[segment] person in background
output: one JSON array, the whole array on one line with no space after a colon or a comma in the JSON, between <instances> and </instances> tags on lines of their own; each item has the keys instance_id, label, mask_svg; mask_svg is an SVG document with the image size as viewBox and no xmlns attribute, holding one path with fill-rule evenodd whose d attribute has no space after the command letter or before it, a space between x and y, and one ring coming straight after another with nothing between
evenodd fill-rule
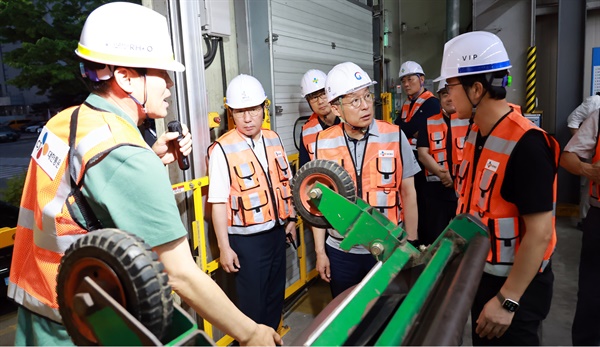
<instances>
[{"instance_id":1,"label":"person in background","mask_svg":"<svg viewBox=\"0 0 600 347\"><path fill-rule=\"evenodd\" d=\"M405 136L397 126L374 118L374 97L368 87L375 84L364 70L354 63L347 62L336 65L328 74L325 89L334 114L344 121L319 133L315 145L315 159L324 159L336 161L346 169L355 183L357 196L376 208L395 224L403 223L409 242L414 243L417 238L417 225L418 221L413 176L420 170ZM360 282L377 261L364 246L356 246L346 253L340 247L343 236L332 228L327 230L313 227L313 231L317 261L316 267L322 279L329 282L333 297Z\"/></svg>"},{"instance_id":2,"label":"person in background","mask_svg":"<svg viewBox=\"0 0 600 347\"><path fill-rule=\"evenodd\" d=\"M436 80L446 79L446 88L461 119L472 119L473 123L466 140L463 152L463 160L455 178L458 195L457 213L469 213L489 228L490 249L471 311L473 345L539 345L538 329L548 313L551 305L554 276L551 267L551 258L556 245L555 215L557 167L560 149L556 140L512 108L505 99L510 62L502 41L490 32L474 31L457 36L445 44L440 77Z\"/></svg>"},{"instance_id":3,"label":"person in background","mask_svg":"<svg viewBox=\"0 0 600 347\"><path fill-rule=\"evenodd\" d=\"M575 314L572 326L572 341L575 346L583 345L596 346L600 345L600 333L598 329L600 322L600 298L597 293L600 285L600 278L597 273L600 265L600 254L597 249L600 245L600 236L598 232L600 225L600 148L598 138L600 113L598 108L591 111L565 147L560 160L560 165L571 173L589 179L587 195L590 206L582 226L583 231L580 257L577 302Z\"/></svg>"},{"instance_id":4,"label":"person in background","mask_svg":"<svg viewBox=\"0 0 600 347\"><path fill-rule=\"evenodd\" d=\"M413 61L406 61L400 66L399 76L403 91L406 95L406 99L402 107L400 116L395 119L395 124L397 124L407 137L413 151L414 156L418 158L417 148L416 147L419 136L419 130L426 126L426 121L430 116L437 115L441 112L441 106L439 101L432 92L426 89L424 85L425 81L425 74L421 66L417 63ZM419 235L427 233L424 229L432 211L428 211L426 205L426 186L425 171L421 163L419 163L421 170L414 176L414 184L417 195Z\"/></svg>"},{"instance_id":5,"label":"person in background","mask_svg":"<svg viewBox=\"0 0 600 347\"><path fill-rule=\"evenodd\" d=\"M166 117L172 81L168 71L184 72L184 66L174 60L166 17L143 6L129 3L115 2L98 7L87 17L76 52L82 61L82 71L90 80L92 92L83 104L63 111L48 121L32 154L20 208L9 282L8 295L19 305L15 345L72 345L58 309L56 286L58 267L65 252L79 237L96 228L116 228L136 234L153 247L168 274L169 284L194 310L217 327L245 344L252 345L281 343L281 339L273 329L255 323L237 309L215 282L198 267L191 254L186 231L181 219L164 165L175 161L175 149L187 156L191 150L191 138L185 126L178 146L168 146L180 135L174 132L161 135L150 149L137 127L147 118L161 119ZM134 45L138 47L153 47L152 51L123 49Z\"/></svg>"},{"instance_id":6,"label":"person in background","mask_svg":"<svg viewBox=\"0 0 600 347\"><path fill-rule=\"evenodd\" d=\"M226 97L227 109L234 121L235 128L224 134L209 147L209 184L208 202L212 204L212 219L220 252L220 263L225 272L234 274L237 292L237 304L243 312L255 321L277 329L281 320L285 291L286 259L285 254L287 233L295 241L297 219L293 205L290 184L292 173L281 139L274 131L261 128L264 117L266 94L260 82L252 76L241 74L232 79L227 88Z\"/></svg>"},{"instance_id":7,"label":"person in background","mask_svg":"<svg viewBox=\"0 0 600 347\"><path fill-rule=\"evenodd\" d=\"M576 134L581 124L592 114L600 109L600 92L587 98L576 108L571 112L567 119L567 125L572 136ZM582 222L585 218L590 207L589 200L589 179L584 175L580 175L580 192L579 213L580 221L576 226L582 231Z\"/></svg>"},{"instance_id":8,"label":"person in background","mask_svg":"<svg viewBox=\"0 0 600 347\"><path fill-rule=\"evenodd\" d=\"M425 170L426 183L423 189L426 211L435 211L423 219L425 224L419 228L419 240L422 245L431 245L443 231L451 220L456 215L457 197L454 187L454 179L457 167L462 159L462 152L465 138L469 125L469 119L459 119L457 115L451 98L446 89L446 80L441 80L438 85L437 91L443 110L437 115L429 117L418 132L419 136L417 143L418 158Z\"/></svg>"},{"instance_id":9,"label":"person in background","mask_svg":"<svg viewBox=\"0 0 600 347\"><path fill-rule=\"evenodd\" d=\"M326 74L320 70L312 69L304 74L301 81L301 93L308 103L313 113L302 128L299 152L299 166L301 167L314 157L314 144L317 134L321 131L329 127L340 123L340 119L331 112L331 105L327 101L327 97L324 88L325 88Z\"/></svg>"}]
</instances>

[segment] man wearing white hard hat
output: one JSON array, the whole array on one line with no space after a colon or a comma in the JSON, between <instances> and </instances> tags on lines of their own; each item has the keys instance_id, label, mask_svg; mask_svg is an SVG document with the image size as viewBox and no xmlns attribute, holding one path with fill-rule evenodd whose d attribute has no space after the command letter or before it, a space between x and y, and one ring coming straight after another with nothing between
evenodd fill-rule
<instances>
[{"instance_id":1,"label":"man wearing white hard hat","mask_svg":"<svg viewBox=\"0 0 600 347\"><path fill-rule=\"evenodd\" d=\"M313 113L302 128L302 132L299 151L299 165L301 167L314 157L314 143L319 132L333 125L340 123L340 119L332 113L331 106L327 100L327 96L325 92L325 87L326 75L323 71L312 69L304 74L301 81L301 93L308 103Z\"/></svg>"},{"instance_id":2,"label":"man wearing white hard hat","mask_svg":"<svg viewBox=\"0 0 600 347\"><path fill-rule=\"evenodd\" d=\"M212 204L212 219L220 252L220 263L225 272L235 274L237 294L237 304L244 313L256 321L277 329L280 323L284 301L286 266L286 236L295 241L295 227L297 220L292 200L290 183L292 172L281 139L273 130L261 129L267 96L260 82L252 76L241 74L232 79L227 88L226 97L227 108L233 119L236 127L223 135L209 148L209 176L210 180L208 202Z\"/></svg>"},{"instance_id":3,"label":"man wearing white hard hat","mask_svg":"<svg viewBox=\"0 0 600 347\"><path fill-rule=\"evenodd\" d=\"M183 71L185 67L174 59L165 17L145 7L129 3L116 2L101 6L92 12L86 20L76 52L83 64L82 72L90 79L92 92L82 105L68 109L53 117L42 131L32 155L22 200L13 256L8 294L19 306L15 345L67 345L72 343L62 322L57 300L57 288L66 284L57 281L57 269L64 253L82 235L99 228L116 228L136 234L154 248L168 275L168 283L193 309L216 326L247 344L273 344L281 342L279 336L270 328L258 325L240 312L214 282L196 264L191 254L187 238L188 234L181 220L164 165L174 161L177 153L187 155L191 149L191 139L188 135L175 146L168 146L179 134L175 132L161 135L151 149L145 142L137 127L146 118L160 119L166 116L172 81L167 71ZM168 295L170 287L149 286L146 295ZM140 307L140 315L149 315L157 307ZM65 318L65 324L76 324ZM86 334L75 328L76 334ZM160 292L151 292L156 287Z\"/></svg>"},{"instance_id":4,"label":"man wearing white hard hat","mask_svg":"<svg viewBox=\"0 0 600 347\"><path fill-rule=\"evenodd\" d=\"M399 76L403 91L406 95L406 99L402 107L400 116L395 119L395 123L400 127L407 137L410 143L416 157L418 157L416 146L419 132L425 125L427 119L431 116L439 114L441 110L440 103L433 93L424 87L425 78L425 74L422 68L417 62L411 61L406 61L401 66L399 72ZM419 236L436 233L430 230L425 230L428 226L428 221L431 217L432 211L427 209L425 196L427 187L426 188L425 170L420 163L422 170L414 176L414 182L417 195L417 201L419 213Z\"/></svg>"},{"instance_id":5,"label":"man wearing white hard hat","mask_svg":"<svg viewBox=\"0 0 600 347\"><path fill-rule=\"evenodd\" d=\"M405 241L414 242L417 238L417 211L413 177L420 169L405 136L397 126L374 118L374 97L368 88L375 83L362 68L351 62L337 64L328 74L325 89L334 114L340 117L344 122L319 133L315 145L315 159L326 159L336 161L346 169L355 183L358 196L377 209L394 223L398 224L403 222L407 235ZM331 290L334 297L361 281L377 261L364 246L353 247L348 253L340 248L343 235L332 229L313 228L314 239L317 256L317 269L322 279L330 283Z\"/></svg>"},{"instance_id":6,"label":"man wearing white hard hat","mask_svg":"<svg viewBox=\"0 0 600 347\"><path fill-rule=\"evenodd\" d=\"M425 202L425 210L430 212L427 217L420 220L426 224L419 229L419 242L425 245L431 245L443 231L451 220L456 215L457 199L454 184L454 179L457 167L462 159L462 152L464 141L469 125L469 119L458 119L452 100L446 89L446 80L441 80L438 85L437 91L443 110L437 115L429 117L419 130L417 145L418 158L424 168L426 181L421 193Z\"/></svg>"},{"instance_id":7,"label":"man wearing white hard hat","mask_svg":"<svg viewBox=\"0 0 600 347\"><path fill-rule=\"evenodd\" d=\"M455 179L459 197L457 213L468 213L478 218L489 228L490 248L481 281L472 306L473 345L539 345L538 328L549 311L552 297L553 275L551 267L551 257L556 245L554 214L556 198L556 175L559 153L559 144L544 131L525 118L505 100L510 62L502 41L495 35L487 32L469 32L456 37L445 44L440 77L436 80L446 79L446 87L461 119L472 119L473 123L464 146L462 162Z\"/></svg>"}]
</instances>

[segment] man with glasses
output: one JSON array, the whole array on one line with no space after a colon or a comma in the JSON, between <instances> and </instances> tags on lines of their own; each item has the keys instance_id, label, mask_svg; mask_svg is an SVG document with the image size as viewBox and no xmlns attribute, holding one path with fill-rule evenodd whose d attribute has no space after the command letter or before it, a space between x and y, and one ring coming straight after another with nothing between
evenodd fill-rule
<instances>
[{"instance_id":1,"label":"man with glasses","mask_svg":"<svg viewBox=\"0 0 600 347\"><path fill-rule=\"evenodd\" d=\"M375 84L364 70L354 63L347 62L336 65L327 76L325 89L334 114L345 122L318 133L315 145L315 158L332 160L337 162L347 170L356 185L357 196L376 208L395 224L403 223L410 242L417 239L417 211L413 177L420 169L405 136L396 125L374 119L374 96L369 90L370 85ZM330 283L331 290L334 297L361 281L377 261L364 246L355 246L348 252L341 250L342 235L332 229L328 230L313 228L317 261L317 268L322 279ZM325 242L326 231L329 236Z\"/></svg>"},{"instance_id":2,"label":"man with glasses","mask_svg":"<svg viewBox=\"0 0 600 347\"><path fill-rule=\"evenodd\" d=\"M325 89L326 74L319 70L313 69L306 72L302 78L301 83L301 89L302 95L307 101L313 113L302 128L302 135L300 140L299 157L300 168L314 157L314 144L317 134L321 131L328 128L333 125L340 123L340 119L332 113L331 106L327 100Z\"/></svg>"},{"instance_id":3,"label":"man with glasses","mask_svg":"<svg viewBox=\"0 0 600 347\"><path fill-rule=\"evenodd\" d=\"M287 233L295 240L296 217L292 201L290 182L292 174L282 142L275 132L262 128L266 95L261 83L252 76L241 74L229 83L226 94L226 104L236 127L219 138L209 148L209 184L208 202L212 204L212 219L220 252L220 263L225 272L235 274L237 304L243 312L254 320L277 330L281 319L284 298L286 267L285 249Z\"/></svg>"},{"instance_id":4,"label":"man with glasses","mask_svg":"<svg viewBox=\"0 0 600 347\"><path fill-rule=\"evenodd\" d=\"M550 310L554 277L551 267L551 257L556 245L555 215L556 195L556 175L560 148L556 140L531 122L507 102L506 97L510 62L502 41L493 33L478 31L459 35L446 43L442 62L441 75L437 80L446 79L446 86L460 119L471 119L473 123L465 142L462 161L455 178L458 195L458 213L469 213L489 228L490 250L471 310L472 334L473 345L539 345L538 329Z\"/></svg>"},{"instance_id":5,"label":"man with glasses","mask_svg":"<svg viewBox=\"0 0 600 347\"><path fill-rule=\"evenodd\" d=\"M402 64L399 72L399 76L402 88L407 97L402 107L400 117L395 118L395 123L399 126L406 135L408 139L416 157L418 157L416 146L419 135L419 130L423 128L426 124L427 119L431 116L439 114L441 110L440 102L431 91L427 90L424 86L425 74L421 66L417 63L413 61L407 61ZM417 194L417 200L419 215L419 235L432 234L433 232L425 229L427 226L427 219L432 211L427 211L425 198L427 186L426 188L425 170L423 170L414 176L414 183ZM422 169L424 167L419 163Z\"/></svg>"}]
</instances>

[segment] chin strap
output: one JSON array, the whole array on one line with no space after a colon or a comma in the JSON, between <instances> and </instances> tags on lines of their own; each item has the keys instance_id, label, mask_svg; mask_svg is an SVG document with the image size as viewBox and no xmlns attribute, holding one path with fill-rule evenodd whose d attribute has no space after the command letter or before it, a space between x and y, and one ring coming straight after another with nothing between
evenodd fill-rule
<instances>
[{"instance_id":1,"label":"chin strap","mask_svg":"<svg viewBox=\"0 0 600 347\"><path fill-rule=\"evenodd\" d=\"M149 118L148 117L147 109L146 108L147 96L147 92L146 75L145 74L143 75L144 79L144 102L142 103L139 102L133 95L129 94L128 95L133 101L141 107L145 115L145 119Z\"/></svg>"}]
</instances>

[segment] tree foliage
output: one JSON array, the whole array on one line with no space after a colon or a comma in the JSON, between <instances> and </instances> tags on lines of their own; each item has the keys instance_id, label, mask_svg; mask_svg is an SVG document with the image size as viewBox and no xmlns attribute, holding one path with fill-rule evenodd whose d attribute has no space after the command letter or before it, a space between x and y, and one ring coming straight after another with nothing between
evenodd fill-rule
<instances>
[{"instance_id":1,"label":"tree foliage","mask_svg":"<svg viewBox=\"0 0 600 347\"><path fill-rule=\"evenodd\" d=\"M79 65L77 57L74 52L85 20L91 11L101 5L113 1L107 0L0 0L0 20L3 24L0 28L0 42L17 44L15 49L8 52L3 52L3 59L5 64L20 70L20 74L7 82L21 89L29 89L35 87L39 89L39 94L47 94L53 103L61 107L66 107L81 102L88 93L84 82L79 72ZM141 1L129 1L139 3Z\"/></svg>"}]
</instances>

